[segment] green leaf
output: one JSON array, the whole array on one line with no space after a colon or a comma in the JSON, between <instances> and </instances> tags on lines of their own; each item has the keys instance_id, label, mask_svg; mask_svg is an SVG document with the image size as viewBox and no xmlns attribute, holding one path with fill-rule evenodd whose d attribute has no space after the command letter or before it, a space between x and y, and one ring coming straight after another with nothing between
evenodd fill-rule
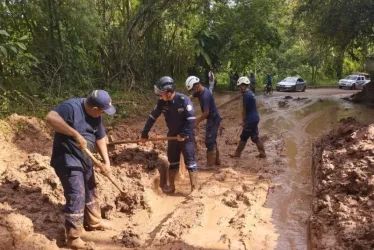
<instances>
[{"instance_id":1,"label":"green leaf","mask_svg":"<svg viewBox=\"0 0 374 250\"><path fill-rule=\"evenodd\" d=\"M0 50L6 59L7 55L7 50L4 48L6 47L0 46Z\"/></svg>"},{"instance_id":2,"label":"green leaf","mask_svg":"<svg viewBox=\"0 0 374 250\"><path fill-rule=\"evenodd\" d=\"M9 46L9 47L14 53L18 53L18 52L17 48L13 46Z\"/></svg>"},{"instance_id":3,"label":"green leaf","mask_svg":"<svg viewBox=\"0 0 374 250\"><path fill-rule=\"evenodd\" d=\"M18 42L16 43L21 49L26 50L27 49L26 46L22 43Z\"/></svg>"},{"instance_id":4,"label":"green leaf","mask_svg":"<svg viewBox=\"0 0 374 250\"><path fill-rule=\"evenodd\" d=\"M21 41L26 40L28 37L28 35L25 35L20 38L18 39Z\"/></svg>"},{"instance_id":5,"label":"green leaf","mask_svg":"<svg viewBox=\"0 0 374 250\"><path fill-rule=\"evenodd\" d=\"M10 36L7 31L3 30L0 30L0 34L3 35L10 37L8 36Z\"/></svg>"},{"instance_id":6,"label":"green leaf","mask_svg":"<svg viewBox=\"0 0 374 250\"><path fill-rule=\"evenodd\" d=\"M207 53L203 52L205 51L200 51L201 54L204 58L207 64L211 67L212 67L212 63L210 58Z\"/></svg>"}]
</instances>

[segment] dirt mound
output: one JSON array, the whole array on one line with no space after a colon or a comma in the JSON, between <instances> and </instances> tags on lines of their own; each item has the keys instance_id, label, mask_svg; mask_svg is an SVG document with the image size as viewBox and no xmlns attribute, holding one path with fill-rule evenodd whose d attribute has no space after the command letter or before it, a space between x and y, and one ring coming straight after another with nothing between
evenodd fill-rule
<instances>
[{"instance_id":1,"label":"dirt mound","mask_svg":"<svg viewBox=\"0 0 374 250\"><path fill-rule=\"evenodd\" d=\"M312 244L314 249L373 249L374 245L374 231L372 224L374 217L374 172L373 168L374 164L374 125L364 126L359 124L352 118L341 120L339 128L326 135L314 146L313 159L314 187L314 200L312 204L312 215L310 219L310 225Z\"/></svg>"},{"instance_id":2,"label":"dirt mound","mask_svg":"<svg viewBox=\"0 0 374 250\"><path fill-rule=\"evenodd\" d=\"M289 106L289 104L288 100L280 100L278 103L278 107L280 108L284 108Z\"/></svg>"},{"instance_id":3,"label":"dirt mound","mask_svg":"<svg viewBox=\"0 0 374 250\"><path fill-rule=\"evenodd\" d=\"M145 235L140 232L136 232L136 230L132 228L127 228L127 229L123 231L120 235L116 237L115 241L118 241L122 243L126 248L131 248L144 246L146 238Z\"/></svg>"},{"instance_id":4,"label":"dirt mound","mask_svg":"<svg viewBox=\"0 0 374 250\"><path fill-rule=\"evenodd\" d=\"M0 156L0 215L0 223L6 223L5 216L12 213L27 218L36 232L44 235L46 240L55 240L60 247L64 244L63 215L63 208L65 201L61 184L53 169L50 165L50 153L52 142L50 132L43 121L35 118L12 115L6 121L2 121L0 135L5 139L0 142L0 146L3 150ZM112 165L112 173L117 182L127 193L122 196L112 183L105 177L97 173L96 177L101 205L102 217L112 220L118 218L130 216L143 210L147 213L151 212L145 190L153 188L153 180L157 171L156 167L165 163L166 156L158 149L165 146L164 142L141 145L131 144L117 146L110 154ZM126 126L120 126L112 131L118 132L118 139L135 139L137 132Z\"/></svg>"},{"instance_id":5,"label":"dirt mound","mask_svg":"<svg viewBox=\"0 0 374 250\"><path fill-rule=\"evenodd\" d=\"M34 153L29 155L28 159L20 166L8 167L0 178L0 202L9 206L9 211L15 210L19 213L31 219L37 232L42 232L50 239L62 240L61 238L63 230L61 222L63 220L61 211L64 203L63 191L59 180L52 169L49 165L50 158L49 157Z\"/></svg>"},{"instance_id":6,"label":"dirt mound","mask_svg":"<svg viewBox=\"0 0 374 250\"><path fill-rule=\"evenodd\" d=\"M362 103L370 105L373 105L374 103L374 82L372 81L365 85L362 91L356 94L352 95L351 100L356 103Z\"/></svg>"},{"instance_id":7,"label":"dirt mound","mask_svg":"<svg viewBox=\"0 0 374 250\"><path fill-rule=\"evenodd\" d=\"M13 128L14 134L12 141L19 149L28 153L38 153L44 155L50 155L52 147L52 132L50 128L40 119L33 117L21 116L14 114L7 118L7 121L12 128Z\"/></svg>"},{"instance_id":8,"label":"dirt mound","mask_svg":"<svg viewBox=\"0 0 374 250\"><path fill-rule=\"evenodd\" d=\"M48 240L45 236L35 233L32 221L28 218L24 216L15 213L11 213L6 215L0 214L0 249L15 250L50 250L59 249L55 242Z\"/></svg>"}]
</instances>

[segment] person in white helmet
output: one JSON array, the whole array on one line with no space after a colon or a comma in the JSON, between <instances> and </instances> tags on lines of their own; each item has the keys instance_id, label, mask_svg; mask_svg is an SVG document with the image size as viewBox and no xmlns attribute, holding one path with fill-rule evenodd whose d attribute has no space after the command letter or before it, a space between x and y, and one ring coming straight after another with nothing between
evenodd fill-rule
<instances>
[{"instance_id":1,"label":"person in white helmet","mask_svg":"<svg viewBox=\"0 0 374 250\"><path fill-rule=\"evenodd\" d=\"M251 138L251 141L256 144L259 153L258 157L262 158L266 158L266 155L263 143L262 142L259 137L258 124L260 119L257 108L256 103L255 95L250 89L250 80L246 77L240 77L237 82L239 89L243 96L243 103L242 120L243 128L242 132L240 136L240 140L236 150L233 154L228 154L232 157L240 158L241 154L244 149L248 139Z\"/></svg>"},{"instance_id":2,"label":"person in white helmet","mask_svg":"<svg viewBox=\"0 0 374 250\"><path fill-rule=\"evenodd\" d=\"M207 119L206 126L206 133L205 142L207 150L207 166L211 167L215 165L220 165L219 150L217 144L217 140L218 130L222 119L220 116L213 97L212 93L200 83L200 79L195 76L189 76L185 83L187 90L192 94L190 98L198 98L200 105L202 114L196 119L195 124L195 129L203 120Z\"/></svg>"}]
</instances>

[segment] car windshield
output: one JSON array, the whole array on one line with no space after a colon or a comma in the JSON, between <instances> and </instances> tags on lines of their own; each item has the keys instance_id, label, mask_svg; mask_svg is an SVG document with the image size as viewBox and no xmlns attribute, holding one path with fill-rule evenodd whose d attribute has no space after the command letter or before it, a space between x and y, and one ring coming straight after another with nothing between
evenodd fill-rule
<instances>
[{"instance_id":1,"label":"car windshield","mask_svg":"<svg viewBox=\"0 0 374 250\"><path fill-rule=\"evenodd\" d=\"M345 78L348 80L356 80L358 76L354 75L350 75Z\"/></svg>"},{"instance_id":2,"label":"car windshield","mask_svg":"<svg viewBox=\"0 0 374 250\"><path fill-rule=\"evenodd\" d=\"M284 79L281 81L283 82L296 83L297 79L296 77L288 77Z\"/></svg>"}]
</instances>

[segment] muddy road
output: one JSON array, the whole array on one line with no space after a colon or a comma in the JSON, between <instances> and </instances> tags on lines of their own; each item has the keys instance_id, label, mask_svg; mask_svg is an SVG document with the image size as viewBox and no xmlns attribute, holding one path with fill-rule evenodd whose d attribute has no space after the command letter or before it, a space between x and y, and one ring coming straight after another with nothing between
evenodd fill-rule
<instances>
[{"instance_id":1,"label":"muddy road","mask_svg":"<svg viewBox=\"0 0 374 250\"><path fill-rule=\"evenodd\" d=\"M228 153L234 151L239 140L241 104L241 98L226 103L238 94L221 94L216 97L223 119L222 128L218 142L221 150L222 160L221 167L205 168L204 125L197 132L197 158L200 169L198 192L189 195L190 186L187 172L182 167L177 183L176 195L166 197L157 187L159 177L155 168L165 157L165 143L147 143L143 145L130 144L117 147L111 154L114 175L128 192L128 197L120 198L116 189L101 175L97 181L101 191L102 213L111 223L116 230L104 232L86 232L83 238L91 242L95 249L269 249L308 249L308 220L312 195L311 156L312 145L315 139L328 131L342 118L351 116L365 123L374 122L369 109L346 102L340 99L355 92L336 89L309 89L303 93L284 93L274 92L273 96L257 96L261 119L260 124L260 135L264 140L268 158L256 159L257 150L254 144L248 143L240 159L230 159ZM8 223L0 223L0 235L14 235L13 228L22 228L22 220L31 219L34 230L27 228L28 238L33 240L36 249L53 249L47 247L54 246L64 248L61 211L64 202L61 188L48 164L50 143L52 139L38 121L26 119L27 124L32 123L35 131L20 130L3 135L0 163L0 220ZM108 130L116 139L134 139L143 125L142 123L126 124ZM166 131L160 118L151 132L160 136ZM1 124L10 131L14 121L8 121L8 125ZM12 118L18 123L25 118ZM13 226L9 228L9 221L14 221Z\"/></svg>"}]
</instances>

